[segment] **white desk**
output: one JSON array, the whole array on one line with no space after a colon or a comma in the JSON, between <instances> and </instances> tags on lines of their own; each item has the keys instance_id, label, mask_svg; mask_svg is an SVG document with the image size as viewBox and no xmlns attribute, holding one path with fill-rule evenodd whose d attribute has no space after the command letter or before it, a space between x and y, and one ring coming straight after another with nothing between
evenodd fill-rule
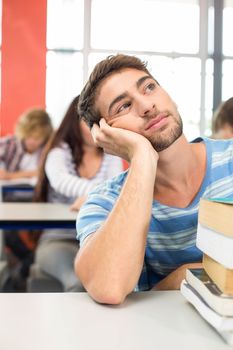
<instances>
[{"instance_id":1,"label":"white desk","mask_svg":"<svg viewBox=\"0 0 233 350\"><path fill-rule=\"evenodd\" d=\"M182 350L221 350L229 348L218 335L199 315L186 301L179 292L146 292L132 294L122 306L104 306L93 302L86 293L38 294L0 294L0 342L2 350L155 350L169 350L173 349Z\"/></svg>"},{"instance_id":2,"label":"white desk","mask_svg":"<svg viewBox=\"0 0 233 350\"><path fill-rule=\"evenodd\" d=\"M69 208L70 206L65 204L45 203L8 203L0 203L0 229L30 229L34 228L36 229L59 228L75 228L75 223L77 215L77 212L71 212Z\"/></svg>"},{"instance_id":3,"label":"white desk","mask_svg":"<svg viewBox=\"0 0 233 350\"><path fill-rule=\"evenodd\" d=\"M34 178L23 178L8 180L0 180L0 204L2 203L3 195L3 191L18 191L26 190L33 191L33 189L37 182L37 177L32 177ZM3 250L2 252L3 246L3 241L1 229L1 225L0 228L0 261L2 258ZM1 214L1 208L0 210L0 216Z\"/></svg>"},{"instance_id":4,"label":"white desk","mask_svg":"<svg viewBox=\"0 0 233 350\"><path fill-rule=\"evenodd\" d=\"M23 191L30 191L32 192L37 182L37 177L32 177L34 178L23 178L8 180L0 180L0 202L2 202L3 195L3 191L7 192L12 191L10 192Z\"/></svg>"},{"instance_id":5,"label":"white desk","mask_svg":"<svg viewBox=\"0 0 233 350\"><path fill-rule=\"evenodd\" d=\"M33 177L31 178L21 178L9 180L0 180L0 187L4 186L19 185L28 185L35 186L37 182L37 177Z\"/></svg>"},{"instance_id":6,"label":"white desk","mask_svg":"<svg viewBox=\"0 0 233 350\"><path fill-rule=\"evenodd\" d=\"M77 212L70 212L70 206L65 204L45 203L24 203L26 202L21 203L15 202L17 203L0 202L0 260L4 258L3 255L3 243L2 230L5 229L15 230L20 229L39 229L37 230L60 228L68 229L70 228L75 229L75 225L77 214Z\"/></svg>"}]
</instances>

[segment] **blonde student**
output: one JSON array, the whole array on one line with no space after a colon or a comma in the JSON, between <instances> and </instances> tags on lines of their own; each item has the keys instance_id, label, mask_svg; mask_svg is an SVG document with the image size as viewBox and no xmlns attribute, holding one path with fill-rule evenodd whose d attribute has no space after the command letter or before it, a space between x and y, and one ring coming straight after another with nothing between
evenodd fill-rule
<instances>
[{"instance_id":1,"label":"blonde student","mask_svg":"<svg viewBox=\"0 0 233 350\"><path fill-rule=\"evenodd\" d=\"M7 180L22 178L29 178L37 175L39 163L43 148L52 132L52 125L50 117L45 110L37 108L26 111L23 115L22 114L16 124L15 130L15 134L13 135L0 138L0 179Z\"/></svg>"},{"instance_id":2,"label":"blonde student","mask_svg":"<svg viewBox=\"0 0 233 350\"><path fill-rule=\"evenodd\" d=\"M37 176L39 165L44 147L50 136L53 130L51 120L48 114L44 109L38 108L34 108L24 112L19 118L16 124L14 135L7 136L0 138L0 180L11 180L25 178L32 178ZM19 231L15 232L9 231L4 231L4 236L7 255L7 259L10 263L11 269L11 274L10 291L21 289L21 285L23 285L33 258L33 251L35 243L30 232L24 231ZM4 200L11 201L30 201L32 198L32 192L11 192L4 195Z\"/></svg>"}]
</instances>

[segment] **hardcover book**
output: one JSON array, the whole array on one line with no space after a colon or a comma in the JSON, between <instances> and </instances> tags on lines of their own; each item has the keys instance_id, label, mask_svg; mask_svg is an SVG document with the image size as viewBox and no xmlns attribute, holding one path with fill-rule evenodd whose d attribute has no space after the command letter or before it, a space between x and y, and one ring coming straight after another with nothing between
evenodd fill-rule
<instances>
[{"instance_id":1,"label":"hardcover book","mask_svg":"<svg viewBox=\"0 0 233 350\"><path fill-rule=\"evenodd\" d=\"M211 229L231 238L233 238L233 198L212 198L206 199L202 198L200 201L198 220L200 224Z\"/></svg>"},{"instance_id":2,"label":"hardcover book","mask_svg":"<svg viewBox=\"0 0 233 350\"><path fill-rule=\"evenodd\" d=\"M216 312L211 308L209 306L197 291L185 280L183 280L181 284L181 289L180 289L182 294L196 309L204 319L220 332L226 332L233 331L233 317L225 316L223 316Z\"/></svg>"},{"instance_id":3,"label":"hardcover book","mask_svg":"<svg viewBox=\"0 0 233 350\"><path fill-rule=\"evenodd\" d=\"M220 315L214 311L210 308L196 291L184 279L181 284L181 293L196 309L205 320L216 329L216 330L229 345L233 345L233 317L225 317Z\"/></svg>"},{"instance_id":4,"label":"hardcover book","mask_svg":"<svg viewBox=\"0 0 233 350\"><path fill-rule=\"evenodd\" d=\"M221 264L216 261L209 256L205 254L204 253L203 260L203 267L209 276L223 293L229 295L233 296L233 269L229 269L225 267ZM232 253L233 255L233 250Z\"/></svg>"},{"instance_id":5,"label":"hardcover book","mask_svg":"<svg viewBox=\"0 0 233 350\"><path fill-rule=\"evenodd\" d=\"M220 232L215 231L199 223L197 229L197 233L196 244L199 249L216 261L224 266L229 269L233 269L233 235L232 237L224 235ZM233 218L233 211L232 212L232 220ZM233 232L233 225L232 230ZM232 208L233 209L233 205Z\"/></svg>"},{"instance_id":6,"label":"hardcover book","mask_svg":"<svg viewBox=\"0 0 233 350\"><path fill-rule=\"evenodd\" d=\"M229 296L222 293L222 292L209 276L204 269L186 269L186 280L192 288L193 287L204 300L208 305L211 308L218 313L223 316L233 316L233 296Z\"/></svg>"}]
</instances>

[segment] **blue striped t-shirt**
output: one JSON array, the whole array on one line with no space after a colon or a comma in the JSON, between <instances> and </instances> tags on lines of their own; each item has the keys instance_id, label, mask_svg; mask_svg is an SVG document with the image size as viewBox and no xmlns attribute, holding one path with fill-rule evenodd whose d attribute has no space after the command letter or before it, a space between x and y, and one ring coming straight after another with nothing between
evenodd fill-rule
<instances>
[{"instance_id":1,"label":"blue striped t-shirt","mask_svg":"<svg viewBox=\"0 0 233 350\"><path fill-rule=\"evenodd\" d=\"M164 205L155 200L153 202L151 218L147 239L144 262L143 268L137 285L134 290L146 290L150 289L158 282L178 267L186 263L201 261L202 255L201 251L195 245L196 239L197 221L199 202L201 197L233 197L233 140L213 140L206 138L198 138L192 142L204 142L206 146L207 161L206 172L200 189L196 196L190 205L183 209ZM112 209L120 193L123 184L127 176L127 171L95 188L89 195L87 201L78 214L77 223L77 237L81 245L86 237L94 232L101 226L108 216Z\"/></svg>"}]
</instances>

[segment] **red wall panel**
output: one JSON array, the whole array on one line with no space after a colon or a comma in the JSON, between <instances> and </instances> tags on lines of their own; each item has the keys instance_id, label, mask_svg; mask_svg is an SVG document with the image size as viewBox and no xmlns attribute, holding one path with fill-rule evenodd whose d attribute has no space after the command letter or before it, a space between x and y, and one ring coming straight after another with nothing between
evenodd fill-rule
<instances>
[{"instance_id":1,"label":"red wall panel","mask_svg":"<svg viewBox=\"0 0 233 350\"><path fill-rule=\"evenodd\" d=\"M5 135L13 132L15 123L18 117L25 109L36 106L45 107L45 89L46 67L46 14L47 0L2 0L2 70L1 93L1 135Z\"/></svg>"}]
</instances>

